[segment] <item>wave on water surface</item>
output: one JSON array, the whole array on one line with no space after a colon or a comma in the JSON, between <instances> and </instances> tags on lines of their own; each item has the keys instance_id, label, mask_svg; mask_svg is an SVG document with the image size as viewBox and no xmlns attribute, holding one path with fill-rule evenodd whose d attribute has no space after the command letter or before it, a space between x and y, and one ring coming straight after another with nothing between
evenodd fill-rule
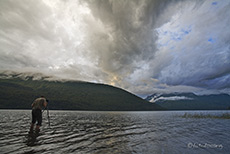
<instances>
[{"instance_id":1,"label":"wave on water surface","mask_svg":"<svg viewBox=\"0 0 230 154\"><path fill-rule=\"evenodd\" d=\"M207 119L183 118L184 112L178 112L174 111L170 112L91 112L65 111L51 111L50 114L51 127L48 127L46 114L43 114L43 125L39 134L29 134L28 132L31 119L31 111L22 111L0 110L0 131L0 153L195 153L226 153L230 151L229 144L230 133L227 133L230 128L230 119ZM215 112L211 112L208 114L216 114ZM222 111L216 111L217 113ZM202 147L198 145L204 145Z\"/></svg>"}]
</instances>

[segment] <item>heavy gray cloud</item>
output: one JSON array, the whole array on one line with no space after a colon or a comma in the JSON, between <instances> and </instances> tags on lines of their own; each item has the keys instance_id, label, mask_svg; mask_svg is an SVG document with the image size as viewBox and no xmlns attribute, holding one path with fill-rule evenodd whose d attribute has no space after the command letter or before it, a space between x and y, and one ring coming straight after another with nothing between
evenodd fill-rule
<instances>
[{"instance_id":1,"label":"heavy gray cloud","mask_svg":"<svg viewBox=\"0 0 230 154\"><path fill-rule=\"evenodd\" d=\"M193 1L187 0L183 1L137 0L81 0L37 1L23 0L19 1L9 0L1 0L0 5L0 60L1 70L7 70L29 72L39 72L63 78L96 82L111 84L125 89L140 95L145 95L156 91L167 92L175 91L212 92L225 92L229 93L230 85L230 31L228 27L230 23L230 2L226 0L220 1Z\"/></svg>"}]
</instances>

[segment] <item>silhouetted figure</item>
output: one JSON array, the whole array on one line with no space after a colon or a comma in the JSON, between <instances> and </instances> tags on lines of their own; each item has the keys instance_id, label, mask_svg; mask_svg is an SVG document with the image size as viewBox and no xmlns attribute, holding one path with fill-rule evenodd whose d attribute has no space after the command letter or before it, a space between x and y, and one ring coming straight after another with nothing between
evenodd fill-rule
<instances>
[{"instance_id":1,"label":"silhouetted figure","mask_svg":"<svg viewBox=\"0 0 230 154\"><path fill-rule=\"evenodd\" d=\"M42 125L42 109L47 107L47 101L45 97L44 96L40 96L42 97L35 99L31 106L32 106L32 122L30 128L30 132L33 132L34 126L35 123L37 122L36 126L35 131L37 134L40 130L40 126Z\"/></svg>"}]
</instances>

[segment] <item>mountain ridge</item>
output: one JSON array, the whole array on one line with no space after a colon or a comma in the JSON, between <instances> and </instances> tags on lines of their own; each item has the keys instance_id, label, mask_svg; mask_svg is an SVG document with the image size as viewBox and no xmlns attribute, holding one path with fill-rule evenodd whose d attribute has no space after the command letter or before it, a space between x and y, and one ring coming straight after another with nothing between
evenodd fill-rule
<instances>
[{"instance_id":1,"label":"mountain ridge","mask_svg":"<svg viewBox=\"0 0 230 154\"><path fill-rule=\"evenodd\" d=\"M10 77L1 72L0 77L0 108L5 109L30 109L31 102L37 97L43 95L49 99L49 109L68 110L84 110L107 111L136 111L159 110L163 108L155 104L150 103L135 95L120 88L115 87L110 85L94 83L79 81L63 81L53 80L49 81L44 77L39 79L29 75L25 78L20 74L16 74Z\"/></svg>"}]
</instances>

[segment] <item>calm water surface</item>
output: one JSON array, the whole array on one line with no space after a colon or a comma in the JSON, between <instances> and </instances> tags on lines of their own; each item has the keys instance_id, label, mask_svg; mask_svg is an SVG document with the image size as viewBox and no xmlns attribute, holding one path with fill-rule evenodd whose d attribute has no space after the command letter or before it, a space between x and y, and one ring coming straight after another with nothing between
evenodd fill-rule
<instances>
[{"instance_id":1,"label":"calm water surface","mask_svg":"<svg viewBox=\"0 0 230 154\"><path fill-rule=\"evenodd\" d=\"M9 153L68 153L139 153L174 154L184 153L188 154L207 153L229 153L230 149L230 119L206 119L184 118L180 117L186 112L184 111L172 111L134 112L95 112L73 111L50 111L51 125L49 129L47 122L47 116L45 111L43 114L43 125L39 136L32 136L28 134L31 118L31 111L25 110L0 110L0 154ZM229 112L229 111L186 111L188 113L218 114Z\"/></svg>"}]
</instances>

